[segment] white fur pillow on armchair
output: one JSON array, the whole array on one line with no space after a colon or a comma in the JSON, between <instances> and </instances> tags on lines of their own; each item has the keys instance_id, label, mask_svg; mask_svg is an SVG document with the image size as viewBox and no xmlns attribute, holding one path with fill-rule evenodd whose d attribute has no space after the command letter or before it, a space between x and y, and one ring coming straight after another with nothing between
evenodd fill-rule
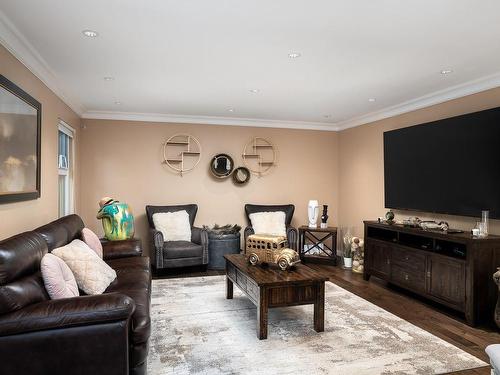
<instances>
[{"instance_id":1,"label":"white fur pillow on armchair","mask_svg":"<svg viewBox=\"0 0 500 375\"><path fill-rule=\"evenodd\" d=\"M249 215L250 220L255 234L266 234L273 235L286 236L285 213L286 212L280 211L274 212L263 212L253 213Z\"/></svg>"},{"instance_id":2,"label":"white fur pillow on armchair","mask_svg":"<svg viewBox=\"0 0 500 375\"><path fill-rule=\"evenodd\" d=\"M191 226L189 220L189 216L186 210L180 210L182 211L159 213L155 213L152 217L155 228L163 234L164 242L175 241L191 241Z\"/></svg>"}]
</instances>

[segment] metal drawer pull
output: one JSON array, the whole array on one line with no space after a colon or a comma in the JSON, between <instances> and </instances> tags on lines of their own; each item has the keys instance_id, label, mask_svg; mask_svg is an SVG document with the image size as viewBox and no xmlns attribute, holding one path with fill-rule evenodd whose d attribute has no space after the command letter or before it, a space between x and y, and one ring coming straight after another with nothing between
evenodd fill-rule
<instances>
[{"instance_id":1,"label":"metal drawer pull","mask_svg":"<svg viewBox=\"0 0 500 375\"><path fill-rule=\"evenodd\" d=\"M431 277L431 273L429 270L426 275L427 275L428 279L429 278Z\"/></svg>"},{"instance_id":2,"label":"metal drawer pull","mask_svg":"<svg viewBox=\"0 0 500 375\"><path fill-rule=\"evenodd\" d=\"M408 281L409 279L409 278L408 274L405 274L405 280Z\"/></svg>"},{"instance_id":3,"label":"metal drawer pull","mask_svg":"<svg viewBox=\"0 0 500 375\"><path fill-rule=\"evenodd\" d=\"M409 260L409 256L406 256L405 259L407 262Z\"/></svg>"}]
</instances>

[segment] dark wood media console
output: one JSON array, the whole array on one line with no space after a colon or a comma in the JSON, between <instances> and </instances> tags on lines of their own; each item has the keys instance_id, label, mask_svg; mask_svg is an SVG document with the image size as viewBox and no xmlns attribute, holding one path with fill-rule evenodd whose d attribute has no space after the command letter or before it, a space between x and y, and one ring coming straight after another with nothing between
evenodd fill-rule
<instances>
[{"instance_id":1,"label":"dark wood media console","mask_svg":"<svg viewBox=\"0 0 500 375\"><path fill-rule=\"evenodd\" d=\"M468 324L473 326L481 322L493 322L495 307L497 299L497 288L493 281L492 276L500 262L500 236L489 236L485 238L475 238L469 233L454 234L406 227L396 224L391 225L374 221L365 221L365 258L364 279L369 280L370 276L375 276L463 313Z\"/></svg>"}]
</instances>

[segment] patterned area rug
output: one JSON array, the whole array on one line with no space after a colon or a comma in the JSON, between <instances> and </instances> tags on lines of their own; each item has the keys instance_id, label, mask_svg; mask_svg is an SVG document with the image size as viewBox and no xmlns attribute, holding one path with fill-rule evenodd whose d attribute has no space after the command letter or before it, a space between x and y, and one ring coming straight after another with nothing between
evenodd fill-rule
<instances>
[{"instance_id":1,"label":"patterned area rug","mask_svg":"<svg viewBox=\"0 0 500 375\"><path fill-rule=\"evenodd\" d=\"M486 363L454 346L330 282L326 282L325 323L325 332L319 334L313 330L313 305L272 309L269 313L268 339L260 341L256 336L256 307L234 286L234 300L225 300L225 276L220 276L159 280L153 280L152 309L152 333L148 367L150 375L171 374L337 374L439 374L484 366Z\"/></svg>"}]
</instances>

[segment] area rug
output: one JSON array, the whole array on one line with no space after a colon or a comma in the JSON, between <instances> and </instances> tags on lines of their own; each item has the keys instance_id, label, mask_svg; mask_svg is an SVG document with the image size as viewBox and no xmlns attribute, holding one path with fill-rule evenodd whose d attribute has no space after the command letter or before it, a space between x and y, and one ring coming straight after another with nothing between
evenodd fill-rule
<instances>
[{"instance_id":1,"label":"area rug","mask_svg":"<svg viewBox=\"0 0 500 375\"><path fill-rule=\"evenodd\" d=\"M299 374L303 375L316 374L438 374L485 366L486 363L454 346L330 282L325 283L325 331L319 334L313 330L313 305L271 309L269 313L268 340L259 340L256 336L256 308L235 285L233 301L225 299L225 276L191 278L154 280L152 294L152 333L148 365L149 375L177 374Z\"/></svg>"}]
</instances>

